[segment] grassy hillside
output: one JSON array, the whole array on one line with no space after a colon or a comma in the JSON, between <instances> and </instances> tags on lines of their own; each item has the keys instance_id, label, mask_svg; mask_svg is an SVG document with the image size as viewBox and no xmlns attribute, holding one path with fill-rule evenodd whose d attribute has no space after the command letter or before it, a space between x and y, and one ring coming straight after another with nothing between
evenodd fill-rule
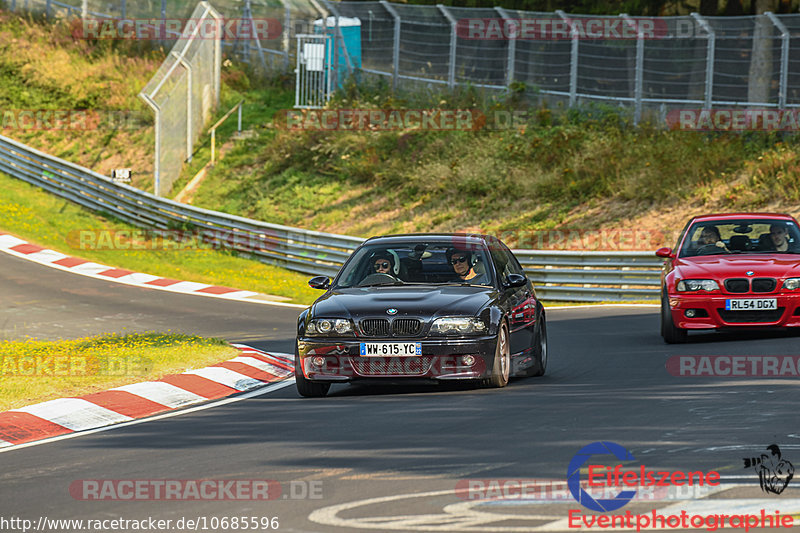
<instances>
[{"instance_id":1,"label":"grassy hillside","mask_svg":"<svg viewBox=\"0 0 800 533\"><path fill-rule=\"evenodd\" d=\"M662 231L680 228L688 216L710 210L773 209L797 212L800 201L798 139L763 133L738 134L667 131L644 124L637 128L615 109L598 107L567 111L526 105L513 100L488 101L471 90L453 94L395 97L382 88L339 96L329 107L381 109L436 107L447 109L480 108L488 117L497 111L525 111L527 119L517 127L498 131L486 128L478 131L290 131L267 124L256 137L237 146L208 177L196 200L197 205L284 224L362 236L405 231L500 231L514 244L513 231L561 227L594 229L606 227L642 228Z\"/></svg>"}]
</instances>

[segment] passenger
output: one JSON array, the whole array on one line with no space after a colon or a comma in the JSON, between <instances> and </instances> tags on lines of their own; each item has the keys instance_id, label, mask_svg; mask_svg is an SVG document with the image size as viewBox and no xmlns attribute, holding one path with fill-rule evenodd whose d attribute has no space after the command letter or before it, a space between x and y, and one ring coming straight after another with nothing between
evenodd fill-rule
<instances>
[{"instance_id":1,"label":"passenger","mask_svg":"<svg viewBox=\"0 0 800 533\"><path fill-rule=\"evenodd\" d=\"M371 273L380 274L385 274L394 276L394 259L391 253L384 252L379 252L374 254L370 261L371 265Z\"/></svg>"},{"instance_id":2,"label":"passenger","mask_svg":"<svg viewBox=\"0 0 800 533\"><path fill-rule=\"evenodd\" d=\"M475 272L473 262L473 257L471 252L467 251L456 250L451 248L447 250L446 254L447 260L460 280L465 281L470 281L474 283L482 283L484 278L479 274Z\"/></svg>"},{"instance_id":3,"label":"passenger","mask_svg":"<svg viewBox=\"0 0 800 533\"><path fill-rule=\"evenodd\" d=\"M774 251L783 252L789 251L790 245L788 238L788 232L785 225L777 224L771 224L770 229L770 236Z\"/></svg>"}]
</instances>

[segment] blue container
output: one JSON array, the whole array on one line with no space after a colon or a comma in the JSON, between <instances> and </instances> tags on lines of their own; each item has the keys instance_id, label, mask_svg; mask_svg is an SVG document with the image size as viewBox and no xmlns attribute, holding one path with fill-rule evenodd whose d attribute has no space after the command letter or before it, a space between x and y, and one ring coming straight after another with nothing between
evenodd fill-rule
<instances>
[{"instance_id":1,"label":"blue container","mask_svg":"<svg viewBox=\"0 0 800 533\"><path fill-rule=\"evenodd\" d=\"M357 18L340 17L338 23L343 39L335 39L336 31L336 18L331 16L325 21L321 19L314 20L314 33L320 34L324 32L332 37L330 48L326 53L333 54L332 43L337 42L338 66L338 87L341 88L344 80L348 77L349 72L347 58L349 54L350 64L355 72L361 68L361 21ZM335 55L331 56L330 61L333 69ZM347 55L343 52L346 46ZM327 27L322 26L327 21ZM325 63L327 64L327 57Z\"/></svg>"}]
</instances>

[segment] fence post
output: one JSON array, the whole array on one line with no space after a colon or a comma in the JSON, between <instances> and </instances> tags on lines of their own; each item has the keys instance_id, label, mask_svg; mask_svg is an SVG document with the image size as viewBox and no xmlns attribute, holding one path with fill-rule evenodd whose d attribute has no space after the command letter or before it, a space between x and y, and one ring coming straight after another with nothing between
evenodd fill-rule
<instances>
[{"instance_id":1,"label":"fence post","mask_svg":"<svg viewBox=\"0 0 800 533\"><path fill-rule=\"evenodd\" d=\"M147 105L153 109L155 116L155 145L154 168L154 195L160 196L160 166L161 144L161 110L157 103L145 93L140 93L139 96L145 101Z\"/></svg>"},{"instance_id":2,"label":"fence post","mask_svg":"<svg viewBox=\"0 0 800 533\"><path fill-rule=\"evenodd\" d=\"M620 15L637 33L636 55L634 93L635 110L634 111L634 126L638 125L641 119L642 111L643 74L644 48L644 38L643 31L637 26L635 21L627 14L624 13Z\"/></svg>"},{"instance_id":3,"label":"fence post","mask_svg":"<svg viewBox=\"0 0 800 533\"><path fill-rule=\"evenodd\" d=\"M579 53L579 34L572 22L562 10L556 10L556 14L570 26L571 41L570 79L569 107L573 107L575 105L577 98L577 85Z\"/></svg>"},{"instance_id":4,"label":"fence post","mask_svg":"<svg viewBox=\"0 0 800 533\"><path fill-rule=\"evenodd\" d=\"M126 0L121 0L120 9L121 15L121 19L125 19L127 14L126 4Z\"/></svg>"},{"instance_id":5,"label":"fence post","mask_svg":"<svg viewBox=\"0 0 800 533\"><path fill-rule=\"evenodd\" d=\"M706 109L711 109L713 104L713 89L714 73L715 51L715 33L706 20L699 14L695 12L690 14L703 29L707 34L707 46L706 65L705 104Z\"/></svg>"},{"instance_id":6,"label":"fence post","mask_svg":"<svg viewBox=\"0 0 800 533\"><path fill-rule=\"evenodd\" d=\"M291 26L292 22L291 15L291 10L288 4L284 2L284 25L282 37L282 45L284 53L284 68L287 72L289 69L289 59L291 43Z\"/></svg>"},{"instance_id":7,"label":"fence post","mask_svg":"<svg viewBox=\"0 0 800 533\"><path fill-rule=\"evenodd\" d=\"M381 0L380 3L393 18L394 22L393 51L393 61L392 89L394 93L397 88L399 73L400 36L401 28L401 18L399 14L387 0Z\"/></svg>"},{"instance_id":8,"label":"fence post","mask_svg":"<svg viewBox=\"0 0 800 533\"><path fill-rule=\"evenodd\" d=\"M519 36L520 27L516 20L502 7L495 7L494 9L499 13L502 18L512 21L510 24L512 25L512 33L507 40L507 44L508 48L507 53L506 82L506 86L509 87L513 83L515 76L515 58L516 40Z\"/></svg>"},{"instance_id":9,"label":"fence post","mask_svg":"<svg viewBox=\"0 0 800 533\"><path fill-rule=\"evenodd\" d=\"M450 24L451 28L450 39L449 62L448 77L448 86L452 89L455 85L456 56L457 36L457 21L443 4L437 4L437 8L441 11Z\"/></svg>"},{"instance_id":10,"label":"fence post","mask_svg":"<svg viewBox=\"0 0 800 533\"><path fill-rule=\"evenodd\" d=\"M53 0L46 0L46 16L49 20L51 17L51 1Z\"/></svg>"},{"instance_id":11,"label":"fence post","mask_svg":"<svg viewBox=\"0 0 800 533\"><path fill-rule=\"evenodd\" d=\"M192 85L192 66L182 55L177 52L171 52L177 61L181 63L187 71L187 122L186 141L187 157L186 162L191 162L192 160L193 147L192 142L192 125L193 119L192 114L193 108L192 104L193 100Z\"/></svg>"},{"instance_id":12,"label":"fence post","mask_svg":"<svg viewBox=\"0 0 800 533\"><path fill-rule=\"evenodd\" d=\"M88 0L82 0L81 5L81 19L85 21L88 17Z\"/></svg>"},{"instance_id":13,"label":"fence post","mask_svg":"<svg viewBox=\"0 0 800 533\"><path fill-rule=\"evenodd\" d=\"M779 82L778 104L780 109L785 109L786 105L787 97L788 71L789 67L790 33L784 24L776 17L774 13L768 11L764 13L777 28L781 33L781 68Z\"/></svg>"}]
</instances>

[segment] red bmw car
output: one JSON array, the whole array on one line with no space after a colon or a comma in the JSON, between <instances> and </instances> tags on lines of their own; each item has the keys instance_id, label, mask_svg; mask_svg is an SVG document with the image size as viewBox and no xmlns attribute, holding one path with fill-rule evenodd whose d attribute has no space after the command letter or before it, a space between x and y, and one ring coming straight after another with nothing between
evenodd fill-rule
<instances>
[{"instance_id":1,"label":"red bmw car","mask_svg":"<svg viewBox=\"0 0 800 533\"><path fill-rule=\"evenodd\" d=\"M688 330L759 327L800 327L800 231L797 220L786 214L762 213L716 214L693 217L682 231L676 249L660 248L655 254L666 259L661 276L661 334L667 343L686 342Z\"/></svg>"}]
</instances>

